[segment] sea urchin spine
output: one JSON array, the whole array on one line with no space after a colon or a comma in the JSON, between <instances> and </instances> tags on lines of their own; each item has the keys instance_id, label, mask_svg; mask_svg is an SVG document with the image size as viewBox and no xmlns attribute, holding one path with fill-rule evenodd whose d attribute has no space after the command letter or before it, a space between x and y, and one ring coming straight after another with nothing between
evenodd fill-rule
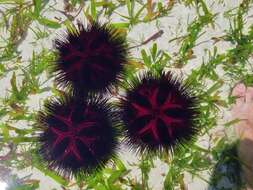
<instances>
[{"instance_id":1,"label":"sea urchin spine","mask_svg":"<svg viewBox=\"0 0 253 190\"><path fill-rule=\"evenodd\" d=\"M127 61L127 45L125 37L116 29L108 24L101 24L94 22L86 28L80 22L78 29L74 32L69 31L60 39L55 40L55 45L59 55L54 68L57 74L56 77L56 82L61 85L65 86L69 86L76 90L82 91L82 90L95 92L107 90L120 79L122 74L124 65Z\"/></svg>"},{"instance_id":2,"label":"sea urchin spine","mask_svg":"<svg viewBox=\"0 0 253 190\"><path fill-rule=\"evenodd\" d=\"M124 124L128 143L134 149L142 152L147 151L155 152L164 149L171 152L176 144L182 144L187 141L192 139L197 132L198 131L195 120L198 113L196 97L191 95L190 91L186 85L182 85L178 79L173 78L172 73L162 73L159 77L149 73L145 73L142 77L137 77L130 85L131 89L128 90L125 96L121 101L122 117Z\"/></svg>"},{"instance_id":3,"label":"sea urchin spine","mask_svg":"<svg viewBox=\"0 0 253 190\"><path fill-rule=\"evenodd\" d=\"M40 147L39 151L42 156L50 168L55 169L57 172L66 176L80 173L89 174L100 169L114 156L117 145L117 117L110 105L108 105L106 99L96 97L92 97L85 101L80 102L80 99L76 99L72 97L63 97L65 98L50 100L45 106L45 110L39 112L38 119L38 123L42 131L39 139Z\"/></svg>"}]
</instances>

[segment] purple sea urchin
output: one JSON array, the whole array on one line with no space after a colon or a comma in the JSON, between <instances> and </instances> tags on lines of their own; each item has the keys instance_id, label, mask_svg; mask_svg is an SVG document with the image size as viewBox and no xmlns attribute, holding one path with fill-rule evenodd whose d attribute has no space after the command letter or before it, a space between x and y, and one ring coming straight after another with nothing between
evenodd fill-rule
<instances>
[{"instance_id":1,"label":"purple sea urchin","mask_svg":"<svg viewBox=\"0 0 253 190\"><path fill-rule=\"evenodd\" d=\"M107 24L91 23L86 29L80 22L77 30L76 28L76 32L70 32L69 30L64 38L55 40L55 46L58 51L59 56L55 66L55 71L57 71L56 81L59 84L67 86L72 86L76 90L95 91L93 92L104 91L117 82L121 77L124 65L127 61L127 46L125 38L123 35L111 26Z\"/></svg>"},{"instance_id":2,"label":"purple sea urchin","mask_svg":"<svg viewBox=\"0 0 253 190\"><path fill-rule=\"evenodd\" d=\"M131 85L131 89L127 91L126 96L121 100L122 116L125 128L128 144L139 151L151 151L155 152L163 149L171 151L175 144L182 144L192 138L198 131L196 127L194 119L197 117L198 111L196 104L196 97L192 96L186 85L182 85L178 79L173 78L171 73L162 73L160 77L147 73L140 78L136 78Z\"/></svg>"},{"instance_id":3,"label":"purple sea urchin","mask_svg":"<svg viewBox=\"0 0 253 190\"><path fill-rule=\"evenodd\" d=\"M112 107L108 105L106 99L96 97L92 97L87 100L82 102L78 99L67 97L60 99L55 99L45 104L45 110L40 112L38 115L38 123L43 131L42 132L39 139L40 147L39 152L42 156L50 168L55 169L58 173L69 176L81 172L85 174L88 174L100 169L114 156L117 145L117 137L118 133L117 128L117 116Z\"/></svg>"}]
</instances>

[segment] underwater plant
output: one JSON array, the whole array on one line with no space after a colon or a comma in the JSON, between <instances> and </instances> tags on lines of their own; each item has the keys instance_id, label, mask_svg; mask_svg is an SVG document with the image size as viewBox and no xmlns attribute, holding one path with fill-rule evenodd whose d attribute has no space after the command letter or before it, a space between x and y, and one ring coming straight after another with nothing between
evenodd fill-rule
<instances>
[{"instance_id":1,"label":"underwater plant","mask_svg":"<svg viewBox=\"0 0 253 190\"><path fill-rule=\"evenodd\" d=\"M56 170L59 173L65 176L69 176L80 173L88 174L103 168L110 159L115 156L115 152L117 148L117 114L114 112L112 106L108 104L106 99L100 97L92 96L82 101L75 97L66 96L58 99L49 100L45 105L45 109L39 112L37 122L42 130L39 139L40 146L39 151L49 167Z\"/></svg>"},{"instance_id":2,"label":"underwater plant","mask_svg":"<svg viewBox=\"0 0 253 190\"><path fill-rule=\"evenodd\" d=\"M107 90L120 79L122 74L124 65L127 61L127 44L124 36L114 28L108 24L100 24L97 22L93 22L86 27L81 23L79 21L78 28L73 31L68 31L58 39L55 40L55 46L58 51L59 56L54 66L54 70L56 71L56 82L62 86L71 86L76 91L91 91L95 92Z\"/></svg>"},{"instance_id":3,"label":"underwater plant","mask_svg":"<svg viewBox=\"0 0 253 190\"><path fill-rule=\"evenodd\" d=\"M240 174L236 164L230 164L228 172L223 172L224 167L216 169L216 165L223 162L223 145L231 143L231 137L222 131L233 130L239 119L226 117L231 107L236 101L230 92L237 82L242 81L248 86L253 86L252 60L253 48L253 28L252 21L253 1L247 0L239 1L211 0L149 1L94 1L71 0L57 1L49 0L45 1L37 0L29 1L1 0L0 5L0 77L1 81L0 112L0 182L5 182L6 176L5 167L23 176L23 170L28 176L25 180L25 187L18 182L19 189L145 189L167 190L178 189L200 190L208 189L208 185L212 185L211 189L224 189L220 182L225 176L232 182L238 182L234 179ZM197 123L202 126L198 141L180 146L180 151L174 153L172 157L165 153L156 156L143 154L139 155L131 154L126 156L126 151L117 161L113 160L102 171L90 176L79 176L74 179L66 178L53 170L45 164L37 150L39 145L37 134L44 131L35 127L35 116L41 107L37 106L49 96L57 96L62 93L62 87L66 87L63 91L73 89L74 84L83 93L75 93L83 99L90 89L66 76L65 70L54 67L55 74L64 79L56 85L52 81L56 75L51 75L50 64L57 60L57 66L60 56L60 51L56 52L51 49L52 39L59 30L69 29L65 32L60 33L58 40L64 42L69 45L67 35L79 36L80 32L77 26L77 32L73 29L79 19L85 23L83 27L87 30L86 23L102 20L110 24L127 37L129 44L131 56L128 64L124 65L124 75L120 81L125 82L125 86L128 90L127 82L145 69L153 72L163 69L183 73L185 82L191 82L193 90L200 99L200 112ZM104 92L111 87L113 83L91 91ZM238 160L237 155L228 154L224 158L230 160ZM120 97L122 88L118 88L115 97ZM99 75L91 71L96 78L107 75ZM227 189L237 189L236 186L227 186ZM114 83L122 76L120 71ZM210 171L214 171L214 177L210 178ZM82 71L75 66L77 73Z\"/></svg>"},{"instance_id":4,"label":"underwater plant","mask_svg":"<svg viewBox=\"0 0 253 190\"><path fill-rule=\"evenodd\" d=\"M197 118L198 113L197 102L197 98L192 95L187 85L181 84L180 79L174 78L170 72L166 73L162 72L160 76L157 76L151 73L146 73L141 76L136 77L130 84L130 88L126 93L125 97L120 102L122 117L127 138L126 139L127 143L134 149L141 152L156 152L163 149L172 151L175 144L182 144L187 141L191 140L198 131L195 121Z\"/></svg>"}]
</instances>

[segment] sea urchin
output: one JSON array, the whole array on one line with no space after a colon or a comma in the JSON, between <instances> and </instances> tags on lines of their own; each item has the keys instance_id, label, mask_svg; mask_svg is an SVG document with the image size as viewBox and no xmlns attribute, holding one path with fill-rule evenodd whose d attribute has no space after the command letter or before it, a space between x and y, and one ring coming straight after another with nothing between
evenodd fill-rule
<instances>
[{"instance_id":1,"label":"sea urchin","mask_svg":"<svg viewBox=\"0 0 253 190\"><path fill-rule=\"evenodd\" d=\"M60 39L55 40L55 45L59 55L54 68L57 73L56 82L61 85L70 86L77 90L94 91L94 92L107 90L121 78L124 64L127 62L127 47L125 38L119 31L108 24L101 24L94 22L85 28L83 24L79 23L78 28L75 32L67 31L67 33Z\"/></svg>"},{"instance_id":2,"label":"sea urchin","mask_svg":"<svg viewBox=\"0 0 253 190\"><path fill-rule=\"evenodd\" d=\"M142 152L145 151L149 151L156 152L163 149L172 151L176 144L182 144L187 141L192 139L198 130L195 124L196 124L195 119L198 113L196 97L191 95L190 91L186 85L182 85L178 79L172 77L172 73L163 73L159 76L155 76L149 72L140 77L136 77L130 85L131 89L128 90L125 96L121 101L122 115L122 119L124 123L127 138L127 143L134 149Z\"/></svg>"},{"instance_id":3,"label":"sea urchin","mask_svg":"<svg viewBox=\"0 0 253 190\"><path fill-rule=\"evenodd\" d=\"M49 168L55 169L60 174L67 176L81 172L85 174L89 174L100 169L114 156L117 145L117 117L111 106L107 104L106 99L94 97L82 102L78 99L69 97L65 97L60 99L56 99L49 101L45 104L45 110L38 113L38 123L42 131L39 139L40 147L39 151Z\"/></svg>"}]
</instances>

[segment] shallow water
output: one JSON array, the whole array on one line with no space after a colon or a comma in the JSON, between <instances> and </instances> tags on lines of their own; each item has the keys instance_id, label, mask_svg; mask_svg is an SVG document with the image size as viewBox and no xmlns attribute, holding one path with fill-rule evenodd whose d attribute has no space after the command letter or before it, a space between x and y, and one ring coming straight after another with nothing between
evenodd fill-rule
<instances>
[{"instance_id":1,"label":"shallow water","mask_svg":"<svg viewBox=\"0 0 253 190\"><path fill-rule=\"evenodd\" d=\"M236 139L233 131L234 123L229 110L232 104L231 89L237 82L242 81L249 85L253 83L253 46L253 16L253 3L248 1L227 0L213 1L202 0L196 5L195 1L151 1L153 9L151 13L147 1L110 1L107 5L104 0L97 2L97 8L93 3L85 2L79 14L80 3L73 6L74 0L68 6L61 1L42 1L36 0L35 6L31 1L6 1L0 2L1 15L0 24L0 119L0 179L11 187L18 186L27 189L96 189L100 190L109 189L152 189L157 190L168 189L186 189L193 190L216 189L240 189L244 182L239 179L239 171L240 165L230 155L236 154L232 146ZM87 24L87 20L97 16L99 21L114 23L126 37L130 47L140 44L148 39L161 30L165 33L137 48L130 49L130 58L127 79L146 70L154 71L165 64L164 71L169 71L186 81L190 82L195 93L201 97L199 126L203 128L193 145L189 145L172 155L165 154L144 156L133 151L126 145L121 145L117 153L120 161L111 163L102 171L95 176L83 177L79 180L64 178L42 164L34 152L37 147L38 130L35 126L35 116L42 107L46 99L61 93L54 84L54 79L51 74L50 65L55 59L53 40L59 37L71 23L61 11L74 16L78 14L72 21L76 26L78 19ZM131 6L134 6L133 16L143 7L138 19L127 19L131 13ZM113 9L110 16L106 11L106 6L113 7L114 4L117 8ZM118 98L108 94L112 103ZM150 57L151 65L145 58L145 53ZM125 94L124 90L120 89L119 94ZM5 189L0 186L0 190Z\"/></svg>"}]
</instances>

